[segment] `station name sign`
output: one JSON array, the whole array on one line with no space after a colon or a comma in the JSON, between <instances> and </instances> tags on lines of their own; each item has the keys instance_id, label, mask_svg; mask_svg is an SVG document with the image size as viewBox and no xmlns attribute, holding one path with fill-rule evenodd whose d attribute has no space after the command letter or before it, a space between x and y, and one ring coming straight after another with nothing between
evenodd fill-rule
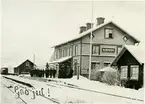
<instances>
[{"instance_id":1,"label":"station name sign","mask_svg":"<svg viewBox=\"0 0 145 104\"><path fill-rule=\"evenodd\" d=\"M115 48L102 48L102 52L113 53L115 52Z\"/></svg>"}]
</instances>

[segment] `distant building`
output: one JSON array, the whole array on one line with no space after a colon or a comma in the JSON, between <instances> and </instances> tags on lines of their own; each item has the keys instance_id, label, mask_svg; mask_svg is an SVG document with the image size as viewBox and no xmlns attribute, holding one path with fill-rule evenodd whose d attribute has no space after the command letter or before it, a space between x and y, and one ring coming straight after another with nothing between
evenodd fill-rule
<instances>
[{"instance_id":1,"label":"distant building","mask_svg":"<svg viewBox=\"0 0 145 104\"><path fill-rule=\"evenodd\" d=\"M69 66L72 70L73 68L73 74L77 74L79 70L79 72L81 75L88 76L89 64L90 44L90 37L91 31L93 31L92 48L92 53L91 51L92 56L91 60L92 72L93 74L94 71L107 66L112 62L115 57L119 53L123 46L124 45L134 45L137 43L139 43L139 40L134 37L130 34L115 23L111 21L106 23L104 23L104 19L106 18L99 17L98 19L97 17L97 24L91 30L91 24L93 27L93 24L89 23L86 24L86 26L82 26L81 25L79 34L77 37L60 44L54 46L55 50L54 54L54 58L52 62L49 63L54 64L60 69L65 67L68 72L69 72Z\"/></svg>"},{"instance_id":2,"label":"distant building","mask_svg":"<svg viewBox=\"0 0 145 104\"><path fill-rule=\"evenodd\" d=\"M6 67L2 67L1 70L1 74L8 74L8 68Z\"/></svg>"},{"instance_id":3,"label":"distant building","mask_svg":"<svg viewBox=\"0 0 145 104\"><path fill-rule=\"evenodd\" d=\"M143 47L137 46L125 46L117 56L111 64L111 66L113 66L117 68L121 74L120 79L121 77L121 84L126 87L133 88L137 89L142 87L143 85L143 80L144 76L143 78L144 71L145 55L145 50L144 52Z\"/></svg>"},{"instance_id":4,"label":"distant building","mask_svg":"<svg viewBox=\"0 0 145 104\"><path fill-rule=\"evenodd\" d=\"M34 63L27 59L27 60L22 63L18 66L14 68L14 73L17 74L26 74L30 72L30 71L34 69Z\"/></svg>"}]
</instances>

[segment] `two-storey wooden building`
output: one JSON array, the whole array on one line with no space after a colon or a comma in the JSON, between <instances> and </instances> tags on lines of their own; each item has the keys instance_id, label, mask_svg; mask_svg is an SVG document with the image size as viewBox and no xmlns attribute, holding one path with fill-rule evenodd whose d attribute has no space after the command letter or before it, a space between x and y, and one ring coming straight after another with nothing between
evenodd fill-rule
<instances>
[{"instance_id":1,"label":"two-storey wooden building","mask_svg":"<svg viewBox=\"0 0 145 104\"><path fill-rule=\"evenodd\" d=\"M91 30L93 34L92 45L92 55L91 62L92 70L97 70L99 69L107 66L112 62L115 57L120 51L121 50L123 45L134 45L137 43L139 43L139 40L138 40L130 34L115 23L111 21L109 22L104 23L104 18L100 17L98 18L97 19L97 24L92 29L91 27L91 23L87 23L86 26L81 26L80 28L80 32L76 38L72 39L60 44L54 46L55 50L54 59L55 60L50 63L52 64L56 64L57 66L57 68L64 67L69 71L69 68L73 69L73 73L76 74L78 70L80 74L83 75L87 76L88 74L89 65L90 43L90 38Z\"/></svg>"}]
</instances>

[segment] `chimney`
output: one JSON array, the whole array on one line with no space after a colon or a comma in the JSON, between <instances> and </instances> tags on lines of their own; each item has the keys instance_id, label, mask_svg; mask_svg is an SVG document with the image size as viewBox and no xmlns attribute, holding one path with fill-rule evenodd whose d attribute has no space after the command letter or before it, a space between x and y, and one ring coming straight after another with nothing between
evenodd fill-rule
<instances>
[{"instance_id":1,"label":"chimney","mask_svg":"<svg viewBox=\"0 0 145 104\"><path fill-rule=\"evenodd\" d=\"M81 26L80 28L80 32L78 33L81 33L87 30L87 27L85 26Z\"/></svg>"},{"instance_id":2,"label":"chimney","mask_svg":"<svg viewBox=\"0 0 145 104\"><path fill-rule=\"evenodd\" d=\"M93 27L93 23L86 23L86 28L87 30L91 29ZM91 26L92 24L92 27Z\"/></svg>"},{"instance_id":3,"label":"chimney","mask_svg":"<svg viewBox=\"0 0 145 104\"><path fill-rule=\"evenodd\" d=\"M97 20L97 26L104 23L105 18L101 17L96 18Z\"/></svg>"}]
</instances>

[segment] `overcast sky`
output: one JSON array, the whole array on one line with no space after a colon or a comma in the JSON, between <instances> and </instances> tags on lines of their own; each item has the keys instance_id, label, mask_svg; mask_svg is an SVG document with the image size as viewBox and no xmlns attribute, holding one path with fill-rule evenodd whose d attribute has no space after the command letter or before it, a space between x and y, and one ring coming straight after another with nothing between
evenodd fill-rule
<instances>
[{"instance_id":1,"label":"overcast sky","mask_svg":"<svg viewBox=\"0 0 145 104\"><path fill-rule=\"evenodd\" d=\"M33 54L35 54L35 61L37 65L45 65L49 60L49 58L52 52L52 46L56 44L69 39L78 35L79 31L79 27L87 22L91 22L91 8L92 4L88 1L61 1L39 0L2 0L2 25L1 23L2 28L1 43L2 47L2 52L1 56L2 66L12 66L17 65L21 62L27 59L33 60ZM145 2L117 2L113 1L103 2L98 1L94 2L93 22L96 24L96 17L105 17L105 21L109 21L112 20L131 34L136 37L142 42L145 41L144 37L145 33L145 28L144 30L145 24Z\"/></svg>"}]
</instances>

